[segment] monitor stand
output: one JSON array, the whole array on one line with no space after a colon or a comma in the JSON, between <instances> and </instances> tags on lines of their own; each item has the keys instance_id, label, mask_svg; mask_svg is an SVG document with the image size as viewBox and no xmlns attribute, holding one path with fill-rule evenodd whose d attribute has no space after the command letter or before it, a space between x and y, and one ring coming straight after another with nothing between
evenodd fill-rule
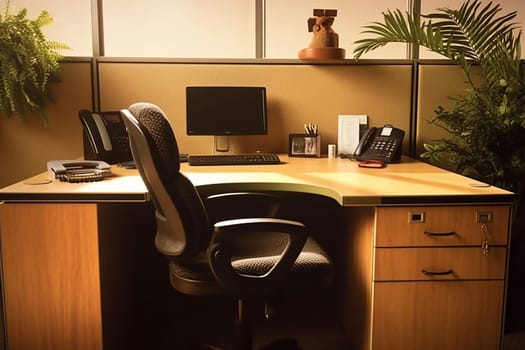
<instances>
[{"instance_id":1,"label":"monitor stand","mask_svg":"<svg viewBox=\"0 0 525 350\"><path fill-rule=\"evenodd\" d=\"M233 153L233 147L230 141L230 136L223 136L215 135L213 138L213 153L219 153L224 154L229 153Z\"/></svg>"}]
</instances>

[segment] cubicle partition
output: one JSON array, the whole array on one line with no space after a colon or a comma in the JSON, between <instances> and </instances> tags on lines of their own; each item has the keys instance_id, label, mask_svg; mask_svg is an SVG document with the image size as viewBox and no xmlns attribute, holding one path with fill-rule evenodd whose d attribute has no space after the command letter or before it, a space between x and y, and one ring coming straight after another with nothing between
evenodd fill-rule
<instances>
[{"instance_id":1,"label":"cubicle partition","mask_svg":"<svg viewBox=\"0 0 525 350\"><path fill-rule=\"evenodd\" d=\"M46 161L52 159L66 159L78 157L82 154L81 126L78 120L78 109L91 109L93 105L92 82L92 61L86 59L63 62L58 77L59 82L50 84L51 88L52 101L48 104L48 122L47 127L42 121L39 115L28 113L20 119L14 116L7 118L0 112L0 162L2 170L0 174L0 188L27 177L46 170Z\"/></svg>"},{"instance_id":2,"label":"cubicle partition","mask_svg":"<svg viewBox=\"0 0 525 350\"><path fill-rule=\"evenodd\" d=\"M411 106L412 63L365 65L346 64L336 65L318 65L271 63L267 64L255 63L226 64L222 63L188 63L120 62L103 60L98 62L100 102L102 110L118 109L138 101L147 101L159 105L168 115L180 144L183 153L209 153L212 149L212 138L205 136L187 136L185 116L185 87L192 85L234 85L263 86L267 87L269 135L265 136L234 137L232 140L236 151L245 152L262 151L287 153L289 133L302 133L304 123L312 122L319 125L322 145L322 153L326 154L327 143L337 143L338 114L367 114L371 126L381 126L387 122L406 130L410 129ZM404 144L408 148L409 137Z\"/></svg>"},{"instance_id":3,"label":"cubicle partition","mask_svg":"<svg viewBox=\"0 0 525 350\"><path fill-rule=\"evenodd\" d=\"M267 87L269 134L262 136L238 136L231 139L237 152L264 151L286 153L288 148L288 133L303 133L303 124L309 122L317 123L320 128L323 155L327 153L327 143L337 143L338 114L367 114L370 126L381 126L387 122L407 131L403 149L406 155L416 156L421 152L423 143L441 136L439 129L428 124L437 106L451 104L447 97L462 92L464 78L457 67L446 62L380 61L347 61L329 64L308 64L294 60L266 61L242 60L233 62L219 61L192 62L181 60L141 60L133 59L86 58L65 60L62 64L59 84L51 84L54 100L49 106L49 124L45 127L36 115L27 114L22 122L14 118L0 118L0 161L9 171L0 172L0 186L4 186L45 170L47 160L73 158L82 156L81 126L78 120L79 109L118 110L140 100L158 104L167 114L172 124L183 153L209 153L212 149L212 138L207 136L187 136L185 117L185 87L191 85L242 85Z\"/></svg>"},{"instance_id":4,"label":"cubicle partition","mask_svg":"<svg viewBox=\"0 0 525 350\"><path fill-rule=\"evenodd\" d=\"M423 150L424 143L428 143L440 138L445 138L449 135L443 129L429 123L435 118L435 111L439 105L445 108L452 108L454 103L453 97L463 94L466 87L466 78L464 74L458 66L449 64L440 64L429 62L428 64L418 64L418 81L416 95L417 109L415 114L416 118L416 130L415 134L416 154L419 155ZM472 67L475 73L476 67Z\"/></svg>"}]
</instances>

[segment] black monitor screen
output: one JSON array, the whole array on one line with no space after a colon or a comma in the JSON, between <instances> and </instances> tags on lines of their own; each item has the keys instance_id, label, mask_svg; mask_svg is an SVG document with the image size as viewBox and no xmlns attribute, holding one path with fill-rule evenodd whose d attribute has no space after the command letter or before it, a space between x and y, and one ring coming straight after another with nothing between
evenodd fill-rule
<instances>
[{"instance_id":1,"label":"black monitor screen","mask_svg":"<svg viewBox=\"0 0 525 350\"><path fill-rule=\"evenodd\" d=\"M187 135L260 135L267 134L266 91L265 87L237 87L201 86L186 87L186 101Z\"/></svg>"}]
</instances>

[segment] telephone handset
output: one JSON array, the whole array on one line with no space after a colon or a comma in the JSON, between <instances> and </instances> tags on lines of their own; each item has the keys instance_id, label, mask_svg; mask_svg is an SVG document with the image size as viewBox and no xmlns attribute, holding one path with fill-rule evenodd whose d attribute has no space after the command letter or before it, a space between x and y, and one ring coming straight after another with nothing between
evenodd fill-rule
<instances>
[{"instance_id":1,"label":"telephone handset","mask_svg":"<svg viewBox=\"0 0 525 350\"><path fill-rule=\"evenodd\" d=\"M80 110L79 117L83 127L84 158L88 160L101 160L112 164L125 162L129 162L133 160L129 144L129 140L127 132L119 111L99 112L93 112L86 110Z\"/></svg>"},{"instance_id":2,"label":"telephone handset","mask_svg":"<svg viewBox=\"0 0 525 350\"><path fill-rule=\"evenodd\" d=\"M405 132L388 124L381 128L370 127L361 139L354 153L354 158L358 160L379 160L387 163L400 161L402 150L402 143Z\"/></svg>"}]
</instances>

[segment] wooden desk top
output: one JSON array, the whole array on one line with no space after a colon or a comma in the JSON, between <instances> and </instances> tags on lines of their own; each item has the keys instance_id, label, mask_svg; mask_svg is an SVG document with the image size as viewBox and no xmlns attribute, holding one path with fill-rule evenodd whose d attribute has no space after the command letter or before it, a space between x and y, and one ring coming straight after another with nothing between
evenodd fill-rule
<instances>
[{"instance_id":1,"label":"wooden desk top","mask_svg":"<svg viewBox=\"0 0 525 350\"><path fill-rule=\"evenodd\" d=\"M358 168L358 163L346 159L310 158L291 158L285 155L279 155L284 164L274 165L227 166L196 166L182 165L182 170L194 183L199 188L210 192L253 190L286 191L296 191L329 196L342 205L398 205L448 203L452 204L475 203L510 203L514 197L512 193L406 157L400 164L390 164L384 169ZM147 190L136 170L128 170L112 166L113 177L99 182L73 184L51 180L46 172L7 187L0 190L0 201L13 202L113 202L124 201L128 202L148 200Z\"/></svg>"}]
</instances>

